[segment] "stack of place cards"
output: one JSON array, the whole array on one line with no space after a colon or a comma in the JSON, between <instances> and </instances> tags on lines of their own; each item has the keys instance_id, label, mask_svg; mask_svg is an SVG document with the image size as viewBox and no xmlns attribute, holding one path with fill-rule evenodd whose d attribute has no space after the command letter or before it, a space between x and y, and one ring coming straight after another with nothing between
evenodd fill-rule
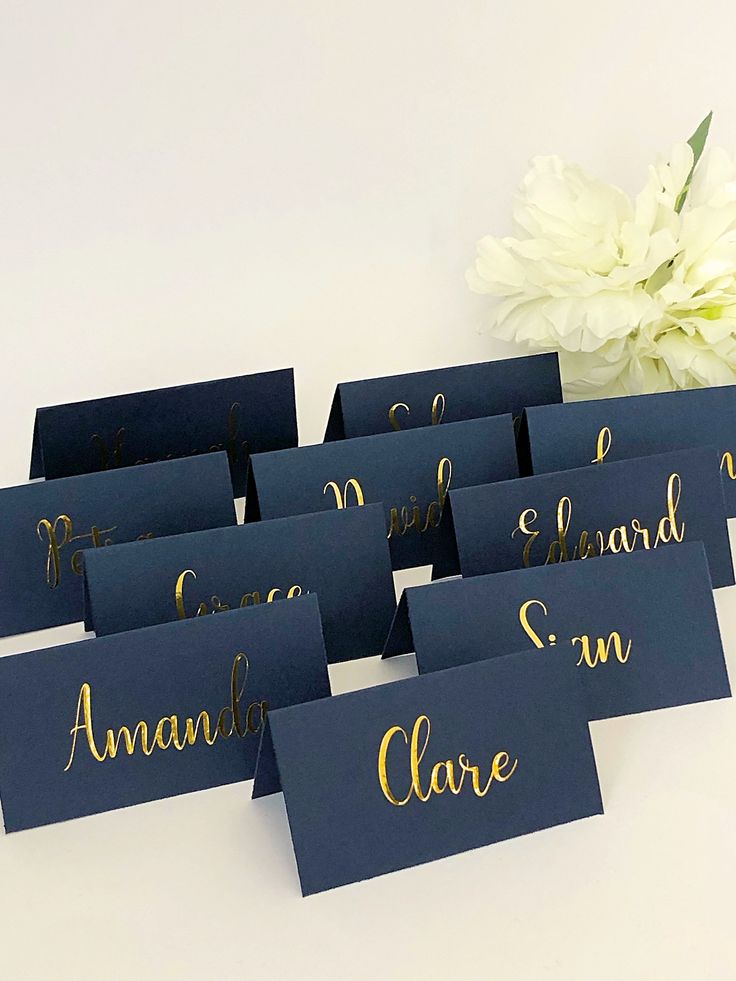
<instances>
[{"instance_id":1,"label":"stack of place cards","mask_svg":"<svg viewBox=\"0 0 736 981\"><path fill-rule=\"evenodd\" d=\"M736 514L732 436L712 439L717 424L736 424L736 388L564 406L556 355L545 355L343 383L335 391L324 444L298 448L293 372L279 371L37 410L31 473L45 481L0 491L4 520L0 535L0 636L83 619L97 639L0 659L0 792L7 831L12 831L253 777L255 797L284 791L303 893L308 894L603 812L588 722L731 695L711 589L734 584L721 473L726 481L729 515ZM326 664L381 654L385 656L415 652L420 676L332 698ZM392 570L431 565L433 578L462 576L405 591L397 608ZM245 525L235 526L233 497L246 492ZM31 710L45 723L28 727Z\"/></svg>"}]
</instances>

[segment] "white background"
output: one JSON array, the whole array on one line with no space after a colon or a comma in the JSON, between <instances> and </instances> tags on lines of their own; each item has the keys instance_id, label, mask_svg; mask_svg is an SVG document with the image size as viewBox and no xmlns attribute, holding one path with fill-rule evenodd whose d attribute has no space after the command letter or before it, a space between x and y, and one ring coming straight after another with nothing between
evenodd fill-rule
<instances>
[{"instance_id":1,"label":"white background","mask_svg":"<svg viewBox=\"0 0 736 981\"><path fill-rule=\"evenodd\" d=\"M302 441L319 441L336 381L510 354L479 333L487 305L467 292L462 275L481 233L509 231L510 197L531 154L560 153L635 192L655 154L687 136L710 107L715 110L714 141L735 144L734 12L727 3L545 2L293 0L0 2L0 485L26 479L35 406L295 364ZM725 701L592 725L606 815L302 901L281 797L253 803L247 783L0 838L0 978L71 981L273 977L279 979L506 979L723 981L736 977L734 942L736 704ZM332 671L336 691L387 681L415 670L411 657L395 664L355 663ZM720 590L717 600L732 677L736 678L736 590ZM79 626L1 641L4 654L81 637Z\"/></svg>"}]
</instances>

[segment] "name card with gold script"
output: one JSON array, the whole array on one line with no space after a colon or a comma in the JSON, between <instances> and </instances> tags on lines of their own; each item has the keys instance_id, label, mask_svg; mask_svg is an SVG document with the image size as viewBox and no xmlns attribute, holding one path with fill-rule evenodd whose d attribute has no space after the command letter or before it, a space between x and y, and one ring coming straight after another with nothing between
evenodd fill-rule
<instances>
[{"instance_id":1,"label":"name card with gold script","mask_svg":"<svg viewBox=\"0 0 736 981\"><path fill-rule=\"evenodd\" d=\"M99 636L170 620L195 618L239 607L286 601L303 594L315 593L319 596L328 660L337 662L380 653L395 607L395 594L382 508L377 504L190 534L144 543L134 543L96 551L85 564L86 622Z\"/></svg>"},{"instance_id":2,"label":"name card with gold script","mask_svg":"<svg viewBox=\"0 0 736 981\"><path fill-rule=\"evenodd\" d=\"M448 514L454 525L462 575L466 576L589 559L602 555L677 546L684 541L703 541L714 587L735 584L717 453L711 448L695 448L607 464L603 467L587 467L470 488L450 492Z\"/></svg>"},{"instance_id":3,"label":"name card with gold script","mask_svg":"<svg viewBox=\"0 0 736 981\"><path fill-rule=\"evenodd\" d=\"M590 719L599 719L731 696L706 557L702 543L693 541L676 548L642 551L585 564L574 562L454 580L404 590L385 650L386 656L414 650L420 674L525 649L539 651L538 663L555 658L570 661L578 670Z\"/></svg>"},{"instance_id":4,"label":"name card with gold script","mask_svg":"<svg viewBox=\"0 0 736 981\"><path fill-rule=\"evenodd\" d=\"M0 490L0 636L40 629L81 620L83 615L82 558L92 550L102 550L117 543L141 540L235 524L235 514L229 470L225 453L214 453L195 458L168 461L128 469L39 482Z\"/></svg>"},{"instance_id":5,"label":"name card with gold script","mask_svg":"<svg viewBox=\"0 0 736 981\"><path fill-rule=\"evenodd\" d=\"M696 446L712 446L717 452L724 487L727 516L736 517L736 385L620 398L606 399L531 408L526 412L522 427L523 439L531 453L533 473L542 473L642 456Z\"/></svg>"},{"instance_id":6,"label":"name card with gold script","mask_svg":"<svg viewBox=\"0 0 736 981\"><path fill-rule=\"evenodd\" d=\"M522 653L459 667L270 713L259 752L253 797L283 790L303 895L314 893L603 812L597 774L577 671L561 659L540 660L536 654ZM554 838L546 838L546 848L554 850Z\"/></svg>"},{"instance_id":7,"label":"name card with gold script","mask_svg":"<svg viewBox=\"0 0 736 981\"><path fill-rule=\"evenodd\" d=\"M558 358L556 352L491 362L455 366L341 383L336 388L325 435L325 442L510 413L518 418L525 406L561 403L562 397Z\"/></svg>"},{"instance_id":8,"label":"name card with gold script","mask_svg":"<svg viewBox=\"0 0 736 981\"><path fill-rule=\"evenodd\" d=\"M244 495L248 454L298 445L293 369L283 369L260 373L40 408L36 411L30 476L50 479L223 450L227 453L236 497Z\"/></svg>"},{"instance_id":9,"label":"name card with gold script","mask_svg":"<svg viewBox=\"0 0 736 981\"><path fill-rule=\"evenodd\" d=\"M442 519L449 489L519 476L511 415L503 415L448 424L254 455L251 460L246 501L245 520L271 519L296 514L334 510L382 502L386 519L386 530L394 570L432 564L436 578L459 573L454 537L449 523Z\"/></svg>"},{"instance_id":10,"label":"name card with gold script","mask_svg":"<svg viewBox=\"0 0 736 981\"><path fill-rule=\"evenodd\" d=\"M261 732L270 710L329 696L330 690L316 596L289 603L266 605L221 616L168 624L0 659L0 793L6 831L11 832L252 778Z\"/></svg>"}]
</instances>

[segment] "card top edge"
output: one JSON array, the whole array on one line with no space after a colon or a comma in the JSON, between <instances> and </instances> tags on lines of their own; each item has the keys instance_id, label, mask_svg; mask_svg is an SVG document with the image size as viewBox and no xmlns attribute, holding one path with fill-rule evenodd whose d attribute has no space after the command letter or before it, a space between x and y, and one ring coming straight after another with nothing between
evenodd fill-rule
<instances>
[{"instance_id":1,"label":"card top edge","mask_svg":"<svg viewBox=\"0 0 736 981\"><path fill-rule=\"evenodd\" d=\"M250 454L251 461L262 458L280 456L308 451L338 452L339 448L349 444L354 445L360 443L364 445L368 441L379 441L389 439L395 441L389 445L395 446L397 440L402 439L408 442L432 438L441 438L442 434L460 427L475 427L479 429L488 428L506 429L513 435L512 421L514 416L509 412L494 415L484 416L444 423L440 425L416 427L404 430L369 434L328 442L320 442L293 447Z\"/></svg>"},{"instance_id":2,"label":"card top edge","mask_svg":"<svg viewBox=\"0 0 736 981\"><path fill-rule=\"evenodd\" d=\"M368 383L391 381L409 377L418 379L424 376L440 376L461 369L484 369L490 366L506 364L510 362L518 364L528 362L531 358L558 362L558 356L556 352L541 352L493 360L458 364L414 371L402 372L390 375L373 377L339 382L336 387L337 390Z\"/></svg>"},{"instance_id":3,"label":"card top edge","mask_svg":"<svg viewBox=\"0 0 736 981\"><path fill-rule=\"evenodd\" d=\"M270 714L271 725L275 716L279 718L287 715L294 717L316 710L341 711L341 707L350 702L385 703L384 691L388 686L394 692L417 687L431 688L441 686L444 679L464 673L470 674L487 672L491 674L505 670L513 663L519 665L534 662L534 673L546 672L570 677L570 685L577 689L581 682L565 662L553 659L540 659L538 651L527 648L446 668L347 692L336 694L306 703L275 709ZM583 710L582 687L580 693L580 717L588 723Z\"/></svg>"},{"instance_id":4,"label":"card top edge","mask_svg":"<svg viewBox=\"0 0 736 981\"><path fill-rule=\"evenodd\" d=\"M181 533L143 541L123 542L102 548L85 550L85 568L90 562L94 564L106 561L106 557L117 555L122 551L145 546L150 549L171 547L166 543L175 543L185 538L191 541L201 541L207 537L216 538L223 535L244 534L254 537L260 534L276 534L284 523L326 523L338 521L373 522L382 529L381 540L385 540L385 522L384 509L382 503L374 503L353 507L300 514L241 524L236 524Z\"/></svg>"},{"instance_id":5,"label":"card top edge","mask_svg":"<svg viewBox=\"0 0 736 981\"><path fill-rule=\"evenodd\" d=\"M186 389L200 391L214 385L237 382L247 379L257 379L289 373L293 381L294 373L293 367L284 367L243 375L231 376L201 381L122 393L106 396L93 397L86 399L37 407L36 414L55 409L70 409L83 405L118 402L122 400L151 396L155 394L172 395Z\"/></svg>"},{"instance_id":6,"label":"card top edge","mask_svg":"<svg viewBox=\"0 0 736 981\"><path fill-rule=\"evenodd\" d=\"M635 469L643 463L655 463L668 459L698 458L712 457L714 464L713 473L720 477L718 466L719 452L715 444L703 444L654 454L647 454L642 456L610 461L599 465L591 463L583 466L546 472L489 483L451 489L448 498L457 500L459 496L482 493L492 489L505 487L511 484L518 486L534 481L540 484L546 481L555 481L564 476L573 480L577 474L604 474L610 477L612 468Z\"/></svg>"},{"instance_id":7,"label":"card top edge","mask_svg":"<svg viewBox=\"0 0 736 981\"><path fill-rule=\"evenodd\" d=\"M135 464L110 469L86 472L50 479L40 478L0 488L0 495L7 491L16 491L36 487L58 488L62 490L72 482L98 480L112 480L121 473L132 474L132 479L146 480L154 474L153 468L168 468L173 471L177 468L211 467L213 459L219 458L227 469L228 483L230 479L230 469L226 450L214 450L203 453Z\"/></svg>"},{"instance_id":8,"label":"card top edge","mask_svg":"<svg viewBox=\"0 0 736 981\"><path fill-rule=\"evenodd\" d=\"M413 595L423 594L430 590L459 590L482 586L492 582L499 586L503 580L523 576L525 581L540 576L583 575L584 564L579 560L478 574L473 576L458 576L451 579L405 587L402 591L402 597L406 597L407 603L411 603ZM669 565L684 563L702 562L703 571L710 575L705 544L699 540L679 542L675 548L638 549L628 553L607 554L594 557L594 569L613 569L623 577L628 577L627 566L642 563ZM606 563L602 568L600 562Z\"/></svg>"},{"instance_id":9,"label":"card top edge","mask_svg":"<svg viewBox=\"0 0 736 981\"><path fill-rule=\"evenodd\" d=\"M563 411L567 414L572 415L578 413L594 412L598 406L642 404L641 400L646 400L650 402L666 402L675 400L681 397L691 396L691 401L714 399L724 395L736 396L736 385L724 385L690 389L686 389L664 392L644 393L622 397L613 397L529 406L524 411L529 417L541 415L545 413Z\"/></svg>"},{"instance_id":10,"label":"card top edge","mask_svg":"<svg viewBox=\"0 0 736 981\"><path fill-rule=\"evenodd\" d=\"M189 626L190 635L200 632L206 633L232 621L233 615L240 616L246 615L252 620L277 616L284 618L292 616L296 610L313 608L313 615L321 625L318 597L316 592L293 597L286 603L264 603L235 608L206 616L164 622L99 636L84 637L77 641L8 654L0 657L0 671L11 670L15 658L34 656L62 656L75 652L82 653L86 652L104 656L106 648L116 648L127 642L133 643L147 641L161 634L175 634Z\"/></svg>"}]
</instances>

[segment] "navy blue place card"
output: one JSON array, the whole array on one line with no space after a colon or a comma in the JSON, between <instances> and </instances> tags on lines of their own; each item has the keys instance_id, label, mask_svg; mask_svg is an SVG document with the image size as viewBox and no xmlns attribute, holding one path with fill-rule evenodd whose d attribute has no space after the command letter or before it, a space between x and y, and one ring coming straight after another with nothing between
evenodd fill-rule
<instances>
[{"instance_id":1,"label":"navy blue place card","mask_svg":"<svg viewBox=\"0 0 736 981\"><path fill-rule=\"evenodd\" d=\"M420 674L517 651L525 647L539 651L540 663L546 658L564 658L578 667L590 719L600 719L731 696L707 562L702 542L691 542L676 548L642 551L616 557L606 556L585 565L575 562L448 581L404 590L385 650L386 656L414 650Z\"/></svg>"},{"instance_id":2,"label":"navy blue place card","mask_svg":"<svg viewBox=\"0 0 736 981\"><path fill-rule=\"evenodd\" d=\"M373 505L171 537L164 540L118 546L93 552L85 563L86 622L99 636L172 620L204 616L233 608L285 600L308 593L316 593L320 602L328 660L339 661L380 654L395 608L395 592L381 506Z\"/></svg>"},{"instance_id":3,"label":"navy blue place card","mask_svg":"<svg viewBox=\"0 0 736 981\"><path fill-rule=\"evenodd\" d=\"M40 408L36 411L30 476L50 479L223 450L227 452L236 498L244 495L248 454L298 445L293 369L283 369L255 374Z\"/></svg>"},{"instance_id":4,"label":"navy blue place card","mask_svg":"<svg viewBox=\"0 0 736 981\"><path fill-rule=\"evenodd\" d=\"M214 453L195 458L169 461L123 470L32 483L0 490L0 637L82 620L83 613L83 557L90 550L104 550L103 546L235 524L235 513L228 462L225 453Z\"/></svg>"},{"instance_id":5,"label":"navy blue place card","mask_svg":"<svg viewBox=\"0 0 736 981\"><path fill-rule=\"evenodd\" d=\"M216 617L159 626L0 659L0 794L6 831L11 832L252 778L264 719L271 710L331 695L317 600L308 596L292 603L240 610Z\"/></svg>"},{"instance_id":6,"label":"navy blue place card","mask_svg":"<svg viewBox=\"0 0 736 981\"><path fill-rule=\"evenodd\" d=\"M591 467L546 474L450 492L448 509L455 531L462 575L471 576L673 545L686 541L703 541L714 587L735 584L717 453L711 448L696 448Z\"/></svg>"},{"instance_id":7,"label":"navy blue place card","mask_svg":"<svg viewBox=\"0 0 736 981\"><path fill-rule=\"evenodd\" d=\"M449 489L514 478L519 475L511 415L502 415L397 433L376 435L252 456L246 498L245 520L272 519L290 515L338 509L383 502L386 519L386 529L394 570L433 564L436 577L451 575L459 571L452 527L442 518Z\"/></svg>"},{"instance_id":8,"label":"navy blue place card","mask_svg":"<svg viewBox=\"0 0 736 981\"><path fill-rule=\"evenodd\" d=\"M311 894L603 812L593 752L577 672L562 660L523 652L271 712L262 739L253 791L254 798L283 790L303 895Z\"/></svg>"},{"instance_id":9,"label":"navy blue place card","mask_svg":"<svg viewBox=\"0 0 736 981\"><path fill-rule=\"evenodd\" d=\"M562 405L530 408L526 413L522 428L531 453L533 473L548 472L697 446L713 446L717 449L724 486L727 516L736 517L736 385L628 397L586 401Z\"/></svg>"},{"instance_id":10,"label":"navy blue place card","mask_svg":"<svg viewBox=\"0 0 736 981\"><path fill-rule=\"evenodd\" d=\"M518 417L525 406L562 402L562 394L557 353L551 353L490 362L456 366L343 383L336 388L325 435L327 441L370 435L508 413Z\"/></svg>"}]
</instances>

